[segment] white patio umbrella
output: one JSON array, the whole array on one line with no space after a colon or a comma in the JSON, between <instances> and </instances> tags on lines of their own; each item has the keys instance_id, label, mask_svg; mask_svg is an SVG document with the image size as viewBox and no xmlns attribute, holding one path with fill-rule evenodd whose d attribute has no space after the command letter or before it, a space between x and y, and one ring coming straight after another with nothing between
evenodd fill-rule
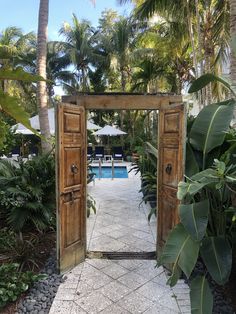
<instances>
[{"instance_id":1,"label":"white patio umbrella","mask_svg":"<svg viewBox=\"0 0 236 314\"><path fill-rule=\"evenodd\" d=\"M49 121L50 133L53 134L55 133L55 117L54 108L50 108L49 110L48 108L48 115ZM39 130L40 129L39 120L39 116L37 115L31 118L30 117L30 122L32 127ZM101 129L101 127L89 121L87 121L87 129L90 130L96 130Z\"/></svg>"},{"instance_id":2,"label":"white patio umbrella","mask_svg":"<svg viewBox=\"0 0 236 314\"><path fill-rule=\"evenodd\" d=\"M108 147L109 145L109 140L110 136L116 136L123 135L127 134L127 133L121 130L111 126L107 125L105 126L101 129L93 133L94 135L101 136L108 136Z\"/></svg>"},{"instance_id":3,"label":"white patio umbrella","mask_svg":"<svg viewBox=\"0 0 236 314\"><path fill-rule=\"evenodd\" d=\"M103 135L114 136L123 135L127 134L127 133L121 130L111 126L107 125L105 126L101 129L93 133L95 135L101 136Z\"/></svg>"},{"instance_id":4,"label":"white patio umbrella","mask_svg":"<svg viewBox=\"0 0 236 314\"><path fill-rule=\"evenodd\" d=\"M11 130L15 130L15 133L18 134L29 135L33 135L34 133L30 130L25 127L25 126L20 123L17 124L12 126L11 129Z\"/></svg>"}]
</instances>

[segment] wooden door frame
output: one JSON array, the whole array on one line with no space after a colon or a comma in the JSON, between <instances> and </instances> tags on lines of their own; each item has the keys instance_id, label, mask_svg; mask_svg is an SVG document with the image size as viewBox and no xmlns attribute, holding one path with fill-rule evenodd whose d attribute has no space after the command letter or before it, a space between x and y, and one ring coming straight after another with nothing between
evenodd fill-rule
<instances>
[{"instance_id":1,"label":"wooden door frame","mask_svg":"<svg viewBox=\"0 0 236 314\"><path fill-rule=\"evenodd\" d=\"M145 94L123 93L105 93L101 94L91 93L82 93L72 96L62 96L62 103L78 105L83 107L87 110L160 110L164 110L173 109L183 104L182 95L160 94ZM159 173L162 166L160 163L160 150L159 150L158 157L157 168ZM160 249L161 251L162 244L158 242L158 232L157 234L156 244L157 246L157 254ZM159 114L158 123L158 140L159 138L160 116ZM186 133L181 132L179 137L182 137L184 139ZM185 157L182 153L183 161L182 159L183 165L185 162ZM186 117L186 111L184 106L184 113ZM159 194L157 189L157 201L158 199L158 194ZM157 179L157 185L158 183L158 177ZM181 174L184 176L184 173Z\"/></svg>"}]
</instances>

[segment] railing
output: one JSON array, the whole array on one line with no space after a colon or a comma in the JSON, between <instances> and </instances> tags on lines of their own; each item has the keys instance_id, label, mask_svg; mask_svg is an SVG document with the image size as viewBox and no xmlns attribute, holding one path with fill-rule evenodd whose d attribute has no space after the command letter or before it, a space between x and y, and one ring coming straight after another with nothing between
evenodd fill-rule
<instances>
[{"instance_id":1,"label":"railing","mask_svg":"<svg viewBox=\"0 0 236 314\"><path fill-rule=\"evenodd\" d=\"M113 178L111 178L113 181L114 177L114 160L113 157L111 163L112 161L112 173L111 177Z\"/></svg>"},{"instance_id":2,"label":"railing","mask_svg":"<svg viewBox=\"0 0 236 314\"><path fill-rule=\"evenodd\" d=\"M99 160L99 181L101 179L102 175L102 162L100 158Z\"/></svg>"}]
</instances>

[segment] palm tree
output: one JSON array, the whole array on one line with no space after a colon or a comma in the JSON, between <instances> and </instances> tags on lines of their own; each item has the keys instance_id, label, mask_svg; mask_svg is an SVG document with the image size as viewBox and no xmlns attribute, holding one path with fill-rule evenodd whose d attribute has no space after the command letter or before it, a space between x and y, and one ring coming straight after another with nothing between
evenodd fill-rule
<instances>
[{"instance_id":1,"label":"palm tree","mask_svg":"<svg viewBox=\"0 0 236 314\"><path fill-rule=\"evenodd\" d=\"M71 25L66 22L60 30L60 34L64 36L65 42L61 43L66 56L74 67L74 73L78 82L81 91L89 91L89 78L88 73L91 68L92 63L98 58L99 60L100 56L96 52L94 45L94 34L95 30L93 29L88 21L84 21L80 22L74 13Z\"/></svg>"},{"instance_id":2,"label":"palm tree","mask_svg":"<svg viewBox=\"0 0 236 314\"><path fill-rule=\"evenodd\" d=\"M124 93L125 92L127 87L127 83L131 73L130 72L130 58L131 52L133 48L133 25L130 19L122 17L115 23L114 28L114 30L112 38L112 46L113 54L117 61L119 69L121 76L121 89Z\"/></svg>"},{"instance_id":3,"label":"palm tree","mask_svg":"<svg viewBox=\"0 0 236 314\"><path fill-rule=\"evenodd\" d=\"M45 79L47 78L46 74L47 54L47 36L48 18L49 4L49 0L40 0L38 23L37 49L37 74L41 76ZM42 148L42 152L46 153L51 150L51 145L49 141L50 137L50 131L48 115L47 94L47 86L46 81L41 81L37 83L37 99L39 114L39 118L41 134L46 138L46 141L44 140L41 141Z\"/></svg>"}]
</instances>

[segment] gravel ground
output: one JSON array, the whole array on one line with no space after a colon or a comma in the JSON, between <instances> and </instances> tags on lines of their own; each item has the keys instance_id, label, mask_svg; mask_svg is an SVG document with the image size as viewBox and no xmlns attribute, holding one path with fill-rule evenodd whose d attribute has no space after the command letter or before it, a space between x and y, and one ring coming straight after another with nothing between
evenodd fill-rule
<instances>
[{"instance_id":1,"label":"gravel ground","mask_svg":"<svg viewBox=\"0 0 236 314\"><path fill-rule=\"evenodd\" d=\"M45 314L49 313L50 308L59 286L63 282L62 275L58 275L56 268L56 258L54 253L48 260L45 265L45 266L40 273L47 274L47 278L39 281L35 283L29 291L25 299L24 299L19 303L17 311L14 313L19 314L25 313L36 314Z\"/></svg>"},{"instance_id":2,"label":"gravel ground","mask_svg":"<svg viewBox=\"0 0 236 314\"><path fill-rule=\"evenodd\" d=\"M217 284L208 276L208 281L214 297L213 308L212 314L235 314L229 299L227 301L224 291L222 287ZM198 275L204 275L205 271L205 268L201 261L198 261L191 277L192 278Z\"/></svg>"}]
</instances>

